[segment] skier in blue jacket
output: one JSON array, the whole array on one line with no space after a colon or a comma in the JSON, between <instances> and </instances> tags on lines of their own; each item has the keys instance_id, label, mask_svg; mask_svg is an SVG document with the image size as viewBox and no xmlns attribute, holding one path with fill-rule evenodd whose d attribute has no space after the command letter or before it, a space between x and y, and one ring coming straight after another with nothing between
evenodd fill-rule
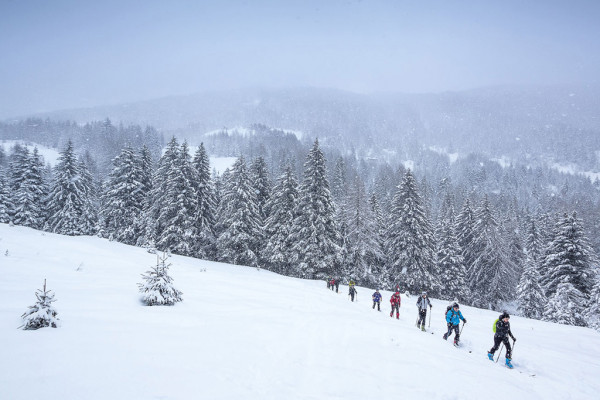
<instances>
[{"instance_id":1,"label":"skier in blue jacket","mask_svg":"<svg viewBox=\"0 0 600 400\"><path fill-rule=\"evenodd\" d=\"M451 334L453 329L455 333L454 345L458 345L459 340L460 336L459 328L460 320L461 320L466 324L467 321L459 310L459 305L455 302L450 309L446 312L446 318L448 329L447 333L443 335L445 341Z\"/></svg>"},{"instance_id":2,"label":"skier in blue jacket","mask_svg":"<svg viewBox=\"0 0 600 400\"><path fill-rule=\"evenodd\" d=\"M382 297L379 291L379 289L378 289L373 293L372 297L373 303L373 310L375 307L376 304L377 306L377 310L380 311L380 305Z\"/></svg>"}]
</instances>

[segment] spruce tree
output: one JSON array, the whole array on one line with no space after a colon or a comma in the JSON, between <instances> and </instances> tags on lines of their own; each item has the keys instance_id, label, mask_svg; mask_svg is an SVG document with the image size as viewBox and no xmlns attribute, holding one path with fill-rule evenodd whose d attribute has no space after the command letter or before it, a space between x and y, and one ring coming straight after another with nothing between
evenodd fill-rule
<instances>
[{"instance_id":1,"label":"spruce tree","mask_svg":"<svg viewBox=\"0 0 600 400\"><path fill-rule=\"evenodd\" d=\"M546 301L545 293L540 284L540 276L539 274L542 250L542 246L540 238L540 233L534 218L529 217L526 228L525 249L525 267L517 288L517 298L519 301L519 312L526 317L536 319L541 319Z\"/></svg>"},{"instance_id":2,"label":"spruce tree","mask_svg":"<svg viewBox=\"0 0 600 400\"><path fill-rule=\"evenodd\" d=\"M341 155L336 161L333 173L331 194L333 199L337 205L346 202L348 194L348 182L346 168L346 163Z\"/></svg>"},{"instance_id":3,"label":"spruce tree","mask_svg":"<svg viewBox=\"0 0 600 400\"><path fill-rule=\"evenodd\" d=\"M148 244L148 237L150 237L151 225L147 219L150 211L152 198L151 195L152 192L153 164L152 156L148 147L144 145L140 151L137 158L138 168L140 173L141 185L141 190L140 197L142 197L142 211L134 222L134 234L133 236L137 238L135 244L139 246L143 246Z\"/></svg>"},{"instance_id":4,"label":"spruce tree","mask_svg":"<svg viewBox=\"0 0 600 400\"><path fill-rule=\"evenodd\" d=\"M516 287L512 286L513 279L510 272L515 270L506 246L502 239L498 224L494 216L486 195L476 213L476 220L474 228L474 236L472 247L475 258L468 274L470 279L469 284L472 293L475 306L497 310L502 302L511 299Z\"/></svg>"},{"instance_id":5,"label":"spruce tree","mask_svg":"<svg viewBox=\"0 0 600 400\"><path fill-rule=\"evenodd\" d=\"M271 186L269 177L267 164L262 156L259 156L253 161L250 169L250 173L252 184L255 190L257 203L260 219L260 226L264 225L268 211L266 209L266 205L271 195Z\"/></svg>"},{"instance_id":6,"label":"spruce tree","mask_svg":"<svg viewBox=\"0 0 600 400\"><path fill-rule=\"evenodd\" d=\"M217 239L217 246L219 259L224 262L232 263L237 265L258 266L259 262L258 252L262 237L259 212L257 202L255 189L252 184L247 166L244 157L240 156L233 165L231 175L224 192L222 200L224 209L222 225L224 228Z\"/></svg>"},{"instance_id":7,"label":"spruce tree","mask_svg":"<svg viewBox=\"0 0 600 400\"><path fill-rule=\"evenodd\" d=\"M430 222L427 216L412 173L409 169L405 175L402 182L398 187L393 201L391 213L391 222L388 229L386 246L389 259L388 276L389 282L399 281L401 289L416 293L424 290L433 291L440 289L438 278L435 274L435 270L433 234Z\"/></svg>"},{"instance_id":8,"label":"spruce tree","mask_svg":"<svg viewBox=\"0 0 600 400\"><path fill-rule=\"evenodd\" d=\"M106 188L101 200L101 224L106 237L127 244L135 244L138 238L135 229L136 223L142 214L145 197L143 178L140 164L132 148L126 146L113 161L113 168L106 183Z\"/></svg>"},{"instance_id":9,"label":"spruce tree","mask_svg":"<svg viewBox=\"0 0 600 400\"><path fill-rule=\"evenodd\" d=\"M173 280L168 273L168 268L172 265L165 263L170 256L164 252L162 256L157 256L157 264L144 274L142 276L144 282L138 284L139 290L143 295L143 302L148 306L163 305L167 305L171 306L178 302L182 302L182 292L173 287Z\"/></svg>"},{"instance_id":10,"label":"spruce tree","mask_svg":"<svg viewBox=\"0 0 600 400\"><path fill-rule=\"evenodd\" d=\"M521 276L517 289L517 298L519 302L518 310L522 316L535 319L541 319L543 313L546 300L543 290L539 283L539 277L537 265L534 259L527 255L527 263L523 273Z\"/></svg>"},{"instance_id":11,"label":"spruce tree","mask_svg":"<svg viewBox=\"0 0 600 400\"><path fill-rule=\"evenodd\" d=\"M198 231L197 227L198 205L197 193L194 186L196 172L192 166L188 148L185 142L180 146L174 136L167 146L165 152L158 162L158 166L153 176L153 182L146 219L148 225L147 242L149 246L155 245L157 249L193 257L198 251L197 243Z\"/></svg>"},{"instance_id":12,"label":"spruce tree","mask_svg":"<svg viewBox=\"0 0 600 400\"><path fill-rule=\"evenodd\" d=\"M458 247L464 263L466 274L466 279L467 285L472 279L471 273L473 270L473 264L476 257L474 251L473 245L474 235L475 217L469 198L466 198L460 212L456 218L456 222L455 231ZM473 300L469 284L469 293L470 297L467 301L467 303L472 304Z\"/></svg>"},{"instance_id":13,"label":"spruce tree","mask_svg":"<svg viewBox=\"0 0 600 400\"><path fill-rule=\"evenodd\" d=\"M283 174L278 179L266 207L269 211L269 215L266 221L265 231L267 236L266 245L262 251L261 255L270 270L281 274L288 275L292 275L292 268L291 261L293 244L290 239L290 234L295 215L295 211L298 200L298 184L290 164L285 167Z\"/></svg>"},{"instance_id":14,"label":"spruce tree","mask_svg":"<svg viewBox=\"0 0 600 400\"><path fill-rule=\"evenodd\" d=\"M98 198L98 189L94 181L91 173L86 162L80 159L79 162L79 170L81 187L84 193L84 199L85 199L83 212L80 224L81 230L83 234L90 235L96 233L98 221L97 216L97 210L99 209Z\"/></svg>"},{"instance_id":15,"label":"spruce tree","mask_svg":"<svg viewBox=\"0 0 600 400\"><path fill-rule=\"evenodd\" d=\"M43 179L43 163L36 146L32 154L25 150L18 160L23 163L14 172L22 174L17 181L18 183L14 190L13 198L12 202L13 206L13 222L17 225L25 226L37 229L42 229L44 221L43 201L47 195L47 191L45 183Z\"/></svg>"},{"instance_id":16,"label":"spruce tree","mask_svg":"<svg viewBox=\"0 0 600 400\"><path fill-rule=\"evenodd\" d=\"M198 200L195 188L196 172L192 165L187 143L183 142L177 157L168 175L167 198L171 201L170 212L166 217L165 228L156 243L158 249L170 251L177 254L188 256L196 256L198 252L198 225L197 221L198 215Z\"/></svg>"},{"instance_id":17,"label":"spruce tree","mask_svg":"<svg viewBox=\"0 0 600 400\"><path fill-rule=\"evenodd\" d=\"M537 222L535 218L531 216L529 216L527 221L525 243L525 253L527 256L529 261L532 261L536 263L536 265L540 263L544 249L542 241L542 236ZM539 271L539 265L538 267L538 273Z\"/></svg>"},{"instance_id":18,"label":"spruce tree","mask_svg":"<svg viewBox=\"0 0 600 400\"><path fill-rule=\"evenodd\" d=\"M51 304L55 302L54 295L51 291L46 289L46 281L44 281L44 285L42 290L37 290L35 294L37 299L36 303L32 306L22 315L23 323L20 327L25 330L36 330L40 328L47 327L57 328L59 319L57 317L57 312Z\"/></svg>"},{"instance_id":19,"label":"spruce tree","mask_svg":"<svg viewBox=\"0 0 600 400\"><path fill-rule=\"evenodd\" d=\"M511 279L510 287L516 287L518 285L521 275L523 272L525 260L525 251L517 220L514 216L510 216L512 214L509 209L509 215L503 222L501 231L502 233L504 244L505 242L511 263L509 265L511 269L508 272Z\"/></svg>"},{"instance_id":20,"label":"spruce tree","mask_svg":"<svg viewBox=\"0 0 600 400\"><path fill-rule=\"evenodd\" d=\"M587 301L584 294L576 288L573 284L569 282L566 276L564 281L555 286L554 294L549 297L543 316L544 320L561 324L583 326L587 325L584 317L586 308Z\"/></svg>"},{"instance_id":21,"label":"spruce tree","mask_svg":"<svg viewBox=\"0 0 600 400\"><path fill-rule=\"evenodd\" d=\"M366 286L377 288L382 284L383 272L383 265L381 261L383 258L383 252L380 246L379 233L374 213L372 211L368 196L365 189L364 184L358 176L355 176L351 189L351 193L348 204L349 209L347 217L349 252L349 265L350 269L347 276L351 277Z\"/></svg>"},{"instance_id":22,"label":"spruce tree","mask_svg":"<svg viewBox=\"0 0 600 400\"><path fill-rule=\"evenodd\" d=\"M6 178L4 169L0 168L0 223L7 223L11 222L10 211L13 208L11 196L9 194L9 186Z\"/></svg>"},{"instance_id":23,"label":"spruce tree","mask_svg":"<svg viewBox=\"0 0 600 400\"><path fill-rule=\"evenodd\" d=\"M388 281L386 272L387 258L385 250L385 220L378 200L374 191L369 198L369 204L374 221L374 229L376 230L375 239L377 242L377 253L381 256L373 262L378 266L378 286L381 288L392 289Z\"/></svg>"},{"instance_id":24,"label":"spruce tree","mask_svg":"<svg viewBox=\"0 0 600 400\"><path fill-rule=\"evenodd\" d=\"M466 270L461 252L459 248L454 229L455 226L454 211L448 194L445 198L440 214L440 218L436 232L438 270L440 274L440 294L441 298L449 301L454 299L464 302L470 298L469 289L466 279Z\"/></svg>"},{"instance_id":25,"label":"spruce tree","mask_svg":"<svg viewBox=\"0 0 600 400\"><path fill-rule=\"evenodd\" d=\"M68 141L66 147L59 157L58 162L54 169L53 180L47 202L48 219L45 225L45 229L52 232L69 235L82 235L91 234L93 217L87 214L93 211L91 195L91 190L88 186L88 180L81 170L81 165L76 158L72 142Z\"/></svg>"},{"instance_id":26,"label":"spruce tree","mask_svg":"<svg viewBox=\"0 0 600 400\"><path fill-rule=\"evenodd\" d=\"M595 278L595 284L592 290L589 303L590 305L586 313L587 325L593 328L593 329L600 330L600 277Z\"/></svg>"},{"instance_id":27,"label":"spruce tree","mask_svg":"<svg viewBox=\"0 0 600 400\"><path fill-rule=\"evenodd\" d=\"M197 195L198 209L198 217L197 221L198 225L198 252L197 257L207 259L215 259L215 242L216 244L215 230L217 203L214 185L211 176L209 158L207 154L203 143L201 143L194 156L193 165L196 171L196 176L195 187Z\"/></svg>"},{"instance_id":28,"label":"spruce tree","mask_svg":"<svg viewBox=\"0 0 600 400\"><path fill-rule=\"evenodd\" d=\"M558 221L554 230L554 237L547 249L543 261L541 281L546 297L550 298L554 296L559 284L570 283L586 300L590 297L594 283L595 275L594 268L596 257L585 235L582 222L574 212L570 215L565 213Z\"/></svg>"},{"instance_id":29,"label":"spruce tree","mask_svg":"<svg viewBox=\"0 0 600 400\"><path fill-rule=\"evenodd\" d=\"M327 177L326 160L319 146L319 142L316 139L307 157L304 166L304 176L299 192L299 199L290 236L293 243L293 256L292 261L295 268L295 276L312 279L324 279L330 276L339 276L341 272L336 260L340 251L340 238L334 218L335 214L335 207L332 200Z\"/></svg>"},{"instance_id":30,"label":"spruce tree","mask_svg":"<svg viewBox=\"0 0 600 400\"><path fill-rule=\"evenodd\" d=\"M12 149L9 159L9 184L11 192L15 195L27 177L27 173L30 163L29 161L30 155L28 148L17 143Z\"/></svg>"}]
</instances>

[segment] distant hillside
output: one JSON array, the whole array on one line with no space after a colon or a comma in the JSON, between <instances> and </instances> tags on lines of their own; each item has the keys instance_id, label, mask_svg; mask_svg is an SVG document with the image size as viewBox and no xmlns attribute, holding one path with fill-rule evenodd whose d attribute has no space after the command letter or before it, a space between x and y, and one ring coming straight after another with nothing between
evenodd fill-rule
<instances>
[{"instance_id":1,"label":"distant hillside","mask_svg":"<svg viewBox=\"0 0 600 400\"><path fill-rule=\"evenodd\" d=\"M82 122L107 118L125 123L150 124L168 134L174 134L198 142L204 133L225 127L247 126L258 123L277 128L300 131L309 137L329 138L345 148L407 150L412 154L421 147L433 145L460 152L482 151L494 156L507 156L520 159L577 163L584 170L600 171L600 114L600 85L580 86L525 87L496 87L460 92L448 92L437 94L394 94L364 95L329 89L303 88L280 90L246 90L204 93L195 95L172 97L121 105L62 111L41 115L59 120L67 119Z\"/></svg>"}]
</instances>

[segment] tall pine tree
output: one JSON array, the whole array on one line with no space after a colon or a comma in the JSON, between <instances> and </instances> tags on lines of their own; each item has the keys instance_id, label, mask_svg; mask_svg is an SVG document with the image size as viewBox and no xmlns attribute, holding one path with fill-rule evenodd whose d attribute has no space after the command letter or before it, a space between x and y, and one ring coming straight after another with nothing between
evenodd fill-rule
<instances>
[{"instance_id":1,"label":"tall pine tree","mask_svg":"<svg viewBox=\"0 0 600 400\"><path fill-rule=\"evenodd\" d=\"M472 267L476 258L473 247L475 219L475 216L469 198L466 198L460 212L456 218L456 222L455 231L458 247L464 263L466 274L466 281L469 286L469 297L467 303L473 304L473 293L470 292L470 287L469 283L472 279L471 273L474 269Z\"/></svg>"},{"instance_id":2,"label":"tall pine tree","mask_svg":"<svg viewBox=\"0 0 600 400\"><path fill-rule=\"evenodd\" d=\"M47 194L47 188L43 176L44 172L43 167L43 163L36 146L32 154L25 150L22 155L18 160L23 163L15 172L21 174L18 180L18 187L15 188L12 202L13 206L13 220L14 224L40 229L44 226L45 216L43 202Z\"/></svg>"},{"instance_id":3,"label":"tall pine tree","mask_svg":"<svg viewBox=\"0 0 600 400\"><path fill-rule=\"evenodd\" d=\"M375 216L369 203L369 199L362 181L358 176L355 176L351 189L351 195L349 196L347 221L349 249L349 270L347 276L356 279L364 285L376 288L382 284L383 270L384 266L381 262L383 258L383 252L380 246L379 233Z\"/></svg>"},{"instance_id":4,"label":"tall pine tree","mask_svg":"<svg viewBox=\"0 0 600 400\"><path fill-rule=\"evenodd\" d=\"M290 234L295 215L295 212L298 200L298 184L293 172L292 166L288 164L285 168L283 174L278 178L271 197L267 203L266 207L269 211L269 215L266 221L265 231L267 236L266 245L261 254L268 266L270 270L286 275L292 275L292 266L291 264L293 243L290 239Z\"/></svg>"},{"instance_id":5,"label":"tall pine tree","mask_svg":"<svg viewBox=\"0 0 600 400\"><path fill-rule=\"evenodd\" d=\"M488 198L485 196L476 214L472 247L475 258L468 274L470 281L470 287L475 305L482 308L488 308L496 310L500 307L501 302L510 300L516 288L512 286L513 278L510 271L515 271L506 246L502 238L501 233L497 222L493 214Z\"/></svg>"},{"instance_id":6,"label":"tall pine tree","mask_svg":"<svg viewBox=\"0 0 600 400\"><path fill-rule=\"evenodd\" d=\"M47 207L49 216L44 228L51 232L69 235L84 235L93 233L93 226L90 222L95 219L94 215L89 215L94 209L92 204L91 191L88 185L88 181L75 154L72 142L68 141L67 145L58 158L58 162L54 169L53 180L48 198Z\"/></svg>"},{"instance_id":7,"label":"tall pine tree","mask_svg":"<svg viewBox=\"0 0 600 400\"><path fill-rule=\"evenodd\" d=\"M540 233L534 218L528 217L527 228L525 243L525 267L517 288L517 297L519 301L519 312L526 317L536 319L541 319L546 301L545 295L540 283L539 266L541 259L541 255L542 247L540 237Z\"/></svg>"},{"instance_id":8,"label":"tall pine tree","mask_svg":"<svg viewBox=\"0 0 600 400\"><path fill-rule=\"evenodd\" d=\"M105 191L101 200L101 225L105 236L127 244L135 244L138 238L135 229L136 223L141 216L146 195L141 165L132 148L126 146L113 161L113 168L105 185Z\"/></svg>"},{"instance_id":9,"label":"tall pine tree","mask_svg":"<svg viewBox=\"0 0 600 400\"><path fill-rule=\"evenodd\" d=\"M542 262L542 270L541 283L548 301L544 314L544 320L555 321L562 323L583 326L587 324L582 316L589 305L597 275L594 269L596 257L585 235L582 222L575 213L570 215L565 213L558 221L554 230L554 237L552 242L546 250L545 256Z\"/></svg>"},{"instance_id":10,"label":"tall pine tree","mask_svg":"<svg viewBox=\"0 0 600 400\"><path fill-rule=\"evenodd\" d=\"M466 270L461 252L458 246L458 241L455 234L455 223L454 210L449 196L446 194L441 210L439 218L440 218L436 232L437 256L438 269L440 273L440 294L443 299L450 300L458 299L459 301L464 302L470 298L469 289L466 280Z\"/></svg>"},{"instance_id":11,"label":"tall pine tree","mask_svg":"<svg viewBox=\"0 0 600 400\"><path fill-rule=\"evenodd\" d=\"M222 200L224 207L223 219L221 223L224 228L217 240L218 257L222 261L238 265L259 266L259 244L262 240L262 233L260 223L260 218L255 189L252 185L250 175L244 157L240 156L234 163L230 177L225 188Z\"/></svg>"},{"instance_id":12,"label":"tall pine tree","mask_svg":"<svg viewBox=\"0 0 600 400\"><path fill-rule=\"evenodd\" d=\"M203 143L201 143L194 156L193 165L196 171L196 176L195 187L197 196L198 208L198 217L197 221L198 225L198 252L197 257L207 259L215 259L215 245L216 241L215 232L215 225L216 221L215 216L217 205L215 190L211 176L209 158L207 154Z\"/></svg>"},{"instance_id":13,"label":"tall pine tree","mask_svg":"<svg viewBox=\"0 0 600 400\"><path fill-rule=\"evenodd\" d=\"M5 175L5 170L2 168L0 168L0 223L9 223L11 220L10 211L13 207L11 198L9 194L9 187L8 182Z\"/></svg>"},{"instance_id":14,"label":"tall pine tree","mask_svg":"<svg viewBox=\"0 0 600 400\"><path fill-rule=\"evenodd\" d=\"M325 158L319 146L319 141L315 140L314 144L307 157L304 166L304 176L299 192L299 199L290 236L294 244L292 261L296 267L295 276L312 279L322 279L332 276L339 276L341 271L338 259L340 248L340 238L334 218L335 212L335 207L331 197L327 175Z\"/></svg>"},{"instance_id":15,"label":"tall pine tree","mask_svg":"<svg viewBox=\"0 0 600 400\"><path fill-rule=\"evenodd\" d=\"M387 234L387 242L386 246L390 264L387 271L389 282L399 282L401 289L416 293L424 290L435 291L439 289L439 281L436 275L436 268L434 259L433 238L432 228L421 200L413 174L408 170L405 175L402 182L398 187L393 201L391 213L391 221Z\"/></svg>"}]
</instances>

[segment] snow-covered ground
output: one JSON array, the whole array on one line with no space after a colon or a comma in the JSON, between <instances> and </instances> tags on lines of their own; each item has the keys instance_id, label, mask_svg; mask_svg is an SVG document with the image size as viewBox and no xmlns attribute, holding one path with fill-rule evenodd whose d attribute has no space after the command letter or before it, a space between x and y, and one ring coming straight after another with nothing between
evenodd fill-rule
<instances>
[{"instance_id":1,"label":"snow-covered ground","mask_svg":"<svg viewBox=\"0 0 600 400\"><path fill-rule=\"evenodd\" d=\"M171 272L176 287L183 292L183 302L171 307L144 307L136 287L141 275L156 263L156 256L140 249L93 237L66 237L0 223L0 399L105 399L395 399L597 399L600 393L600 334L590 329L558 325L516 317L511 318L512 331L517 338L513 370L489 361L485 355L492 343L492 324L498 313L462 306L461 310L468 321L462 333L464 347L457 349L443 339L445 302L434 300L430 334L415 329L416 299L403 297L400 321L389 317L389 292L385 292L382 313L371 309L371 290L358 287L358 302L349 302L345 286L339 295L327 290L323 282L282 277L268 271L173 256ZM33 331L20 331L21 315L35 300L34 292L42 287L44 279L55 294L61 326Z\"/></svg>"},{"instance_id":2,"label":"snow-covered ground","mask_svg":"<svg viewBox=\"0 0 600 400\"><path fill-rule=\"evenodd\" d=\"M587 177L593 182L600 179L600 172L590 171L583 171L574 164L569 164L551 163L550 167L560 172L565 174L576 175L582 175Z\"/></svg>"},{"instance_id":3,"label":"snow-covered ground","mask_svg":"<svg viewBox=\"0 0 600 400\"><path fill-rule=\"evenodd\" d=\"M36 146L40 155L44 158L44 162L48 163L52 166L56 165L59 155L59 150L51 148L35 143L18 140L2 140L0 143L0 147L3 147L6 154L10 154L11 150L17 143L23 146L28 148L32 152Z\"/></svg>"}]
</instances>

